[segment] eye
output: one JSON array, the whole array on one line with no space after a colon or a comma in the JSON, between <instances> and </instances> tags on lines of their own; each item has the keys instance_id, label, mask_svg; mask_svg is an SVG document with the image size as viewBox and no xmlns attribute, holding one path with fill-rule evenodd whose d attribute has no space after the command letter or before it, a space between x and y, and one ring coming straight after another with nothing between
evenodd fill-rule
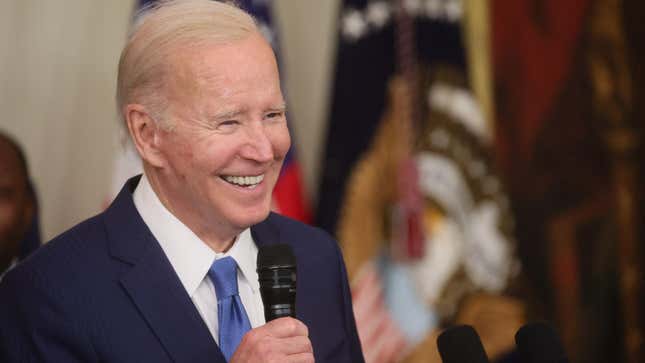
<instances>
[{"instance_id":1,"label":"eye","mask_svg":"<svg viewBox=\"0 0 645 363\"><path fill-rule=\"evenodd\" d=\"M217 122L216 129L219 131L227 133L232 132L236 130L240 123L238 120L225 120L218 123Z\"/></svg>"},{"instance_id":2,"label":"eye","mask_svg":"<svg viewBox=\"0 0 645 363\"><path fill-rule=\"evenodd\" d=\"M275 112L270 112L265 115L265 119L273 120L277 120L283 118L285 113L284 111L273 111Z\"/></svg>"}]
</instances>

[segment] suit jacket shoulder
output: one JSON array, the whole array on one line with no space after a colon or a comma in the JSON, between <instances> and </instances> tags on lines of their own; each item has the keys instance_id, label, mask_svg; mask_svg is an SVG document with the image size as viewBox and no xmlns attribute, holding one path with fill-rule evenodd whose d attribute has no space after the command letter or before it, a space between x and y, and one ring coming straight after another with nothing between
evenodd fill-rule
<instances>
[{"instance_id":1,"label":"suit jacket shoulder","mask_svg":"<svg viewBox=\"0 0 645 363\"><path fill-rule=\"evenodd\" d=\"M129 182L106 211L78 225L54 239L8 273L0 286L0 362L15 362L34 361L43 362L140 362L144 361L165 362L226 362L164 253L137 212L131 197L138 179Z\"/></svg>"}]
</instances>

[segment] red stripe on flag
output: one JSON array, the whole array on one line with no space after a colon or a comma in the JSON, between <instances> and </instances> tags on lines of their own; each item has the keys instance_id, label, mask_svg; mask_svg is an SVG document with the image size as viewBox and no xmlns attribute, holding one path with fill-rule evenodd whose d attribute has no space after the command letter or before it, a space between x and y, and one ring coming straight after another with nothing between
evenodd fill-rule
<instances>
[{"instance_id":1,"label":"red stripe on flag","mask_svg":"<svg viewBox=\"0 0 645 363\"><path fill-rule=\"evenodd\" d=\"M383 297L382 284L374 265L371 261L365 265L359 274L352 287L352 297L357 328L366 363L389 363L399 361L402 357L408 344L404 335L391 316L387 308Z\"/></svg>"}]
</instances>

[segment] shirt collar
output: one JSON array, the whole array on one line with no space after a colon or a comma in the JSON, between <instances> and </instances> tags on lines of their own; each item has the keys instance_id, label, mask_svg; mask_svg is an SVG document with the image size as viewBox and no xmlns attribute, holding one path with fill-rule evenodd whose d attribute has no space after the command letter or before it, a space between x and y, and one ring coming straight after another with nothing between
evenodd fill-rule
<instances>
[{"instance_id":1,"label":"shirt collar","mask_svg":"<svg viewBox=\"0 0 645 363\"><path fill-rule=\"evenodd\" d=\"M134 204L145 223L161 246L187 292L192 297L198 287L206 276L209 269L215 260L225 256L230 256L235 259L242 273L254 291L259 290L259 283L254 275L257 256L257 247L252 238L249 227L238 236L229 250L225 253L217 253L208 246L184 224L165 208L152 188L144 173L133 195Z\"/></svg>"},{"instance_id":2,"label":"shirt collar","mask_svg":"<svg viewBox=\"0 0 645 363\"><path fill-rule=\"evenodd\" d=\"M226 256L230 256L236 261L243 276L248 282L251 287L255 292L259 291L259 284L256 270L258 249L252 237L250 228L247 228L240 234L230 249L224 254L220 254L220 257Z\"/></svg>"}]
</instances>

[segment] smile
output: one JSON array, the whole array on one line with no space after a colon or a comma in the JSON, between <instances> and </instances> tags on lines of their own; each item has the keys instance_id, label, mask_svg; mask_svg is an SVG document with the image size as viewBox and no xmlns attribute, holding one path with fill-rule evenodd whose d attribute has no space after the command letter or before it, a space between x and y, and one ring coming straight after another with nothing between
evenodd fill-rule
<instances>
[{"instance_id":1,"label":"smile","mask_svg":"<svg viewBox=\"0 0 645 363\"><path fill-rule=\"evenodd\" d=\"M256 186L262 182L264 178L264 174L256 176L221 176L224 180L231 184L244 187L252 188Z\"/></svg>"}]
</instances>

